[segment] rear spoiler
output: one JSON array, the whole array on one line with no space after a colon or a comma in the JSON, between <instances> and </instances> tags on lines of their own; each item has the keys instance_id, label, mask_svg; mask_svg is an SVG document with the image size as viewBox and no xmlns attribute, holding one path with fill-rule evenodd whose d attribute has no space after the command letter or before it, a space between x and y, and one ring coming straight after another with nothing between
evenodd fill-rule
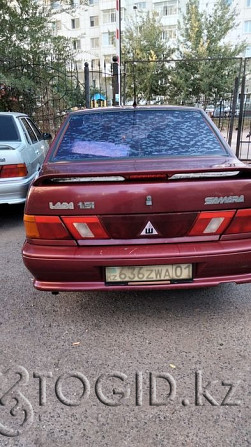
<instances>
[{"instance_id":1,"label":"rear spoiler","mask_svg":"<svg viewBox=\"0 0 251 447\"><path fill-rule=\"evenodd\" d=\"M234 166L224 166L220 165L216 167L208 169L193 168L187 169L176 169L165 172L158 170L150 171L120 171L115 173L117 174L106 172L87 172L85 173L68 171L41 173L33 183L34 186L55 183L71 183L112 182L137 181L164 181L198 179L232 178L240 175L251 176L251 166L245 164L241 162Z\"/></svg>"}]
</instances>

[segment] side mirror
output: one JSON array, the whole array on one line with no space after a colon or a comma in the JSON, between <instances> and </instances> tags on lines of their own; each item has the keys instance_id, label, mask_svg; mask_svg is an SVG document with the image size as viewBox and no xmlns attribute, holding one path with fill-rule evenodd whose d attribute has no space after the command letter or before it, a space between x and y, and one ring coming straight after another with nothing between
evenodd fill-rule
<instances>
[{"instance_id":1,"label":"side mirror","mask_svg":"<svg viewBox=\"0 0 251 447\"><path fill-rule=\"evenodd\" d=\"M43 133L42 134L42 139L44 140L48 140L52 139L52 135L49 133L45 133L47 132Z\"/></svg>"}]
</instances>

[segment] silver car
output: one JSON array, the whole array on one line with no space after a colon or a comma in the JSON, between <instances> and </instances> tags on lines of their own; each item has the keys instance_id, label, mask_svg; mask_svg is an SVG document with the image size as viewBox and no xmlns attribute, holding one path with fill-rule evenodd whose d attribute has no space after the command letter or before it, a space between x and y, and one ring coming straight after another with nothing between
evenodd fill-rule
<instances>
[{"instance_id":1,"label":"silver car","mask_svg":"<svg viewBox=\"0 0 251 447\"><path fill-rule=\"evenodd\" d=\"M42 133L30 118L25 114L14 112L0 112L0 204L13 204L25 202L29 186L38 173L42 164L49 147L48 141L52 136L47 133Z\"/></svg>"}]
</instances>

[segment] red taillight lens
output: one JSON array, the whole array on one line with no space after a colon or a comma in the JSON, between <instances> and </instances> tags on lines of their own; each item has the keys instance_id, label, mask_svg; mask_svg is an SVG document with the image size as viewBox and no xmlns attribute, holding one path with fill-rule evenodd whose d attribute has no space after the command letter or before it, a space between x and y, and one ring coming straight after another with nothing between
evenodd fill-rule
<instances>
[{"instance_id":1,"label":"red taillight lens","mask_svg":"<svg viewBox=\"0 0 251 447\"><path fill-rule=\"evenodd\" d=\"M40 216L28 215L24 214L24 222L26 233L27 238L32 239L63 240L71 239L71 237L61 220L59 216Z\"/></svg>"},{"instance_id":2,"label":"red taillight lens","mask_svg":"<svg viewBox=\"0 0 251 447\"><path fill-rule=\"evenodd\" d=\"M235 209L231 211L201 212L197 218L192 228L189 233L189 236L210 235L217 235L222 234L229 224L235 213Z\"/></svg>"},{"instance_id":3,"label":"red taillight lens","mask_svg":"<svg viewBox=\"0 0 251 447\"><path fill-rule=\"evenodd\" d=\"M25 164L12 164L10 165L4 165L0 167L0 178L7 178L24 177L26 176L28 172Z\"/></svg>"},{"instance_id":4,"label":"red taillight lens","mask_svg":"<svg viewBox=\"0 0 251 447\"><path fill-rule=\"evenodd\" d=\"M226 234L230 234L245 233L251 232L251 209L245 209L241 210L238 210L235 217L228 228L226 232Z\"/></svg>"},{"instance_id":5,"label":"red taillight lens","mask_svg":"<svg viewBox=\"0 0 251 447\"><path fill-rule=\"evenodd\" d=\"M75 239L105 239L109 238L109 237L101 224L97 216L77 217L76 216L70 217L66 216L61 218Z\"/></svg>"}]
</instances>

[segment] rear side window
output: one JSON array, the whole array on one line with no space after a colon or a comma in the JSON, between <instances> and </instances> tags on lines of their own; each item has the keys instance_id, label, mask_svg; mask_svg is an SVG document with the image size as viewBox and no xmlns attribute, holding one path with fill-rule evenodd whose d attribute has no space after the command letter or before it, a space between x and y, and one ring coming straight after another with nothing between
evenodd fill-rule
<instances>
[{"instance_id":1,"label":"rear side window","mask_svg":"<svg viewBox=\"0 0 251 447\"><path fill-rule=\"evenodd\" d=\"M205 156L226 154L227 152L201 112L196 110L143 110L135 109L131 111L115 111L75 114L71 116L63 136L52 157L51 161L92 160L127 158L144 158Z\"/></svg>"},{"instance_id":2,"label":"rear side window","mask_svg":"<svg viewBox=\"0 0 251 447\"><path fill-rule=\"evenodd\" d=\"M12 141L20 141L20 136L13 117L11 116L7 116L4 115L0 116L0 140L1 142Z\"/></svg>"},{"instance_id":3,"label":"rear side window","mask_svg":"<svg viewBox=\"0 0 251 447\"><path fill-rule=\"evenodd\" d=\"M36 143L38 141L37 136L36 136L34 131L29 124L27 119L25 118L21 118L21 120L20 120L24 127L30 138L32 143Z\"/></svg>"},{"instance_id":4,"label":"rear side window","mask_svg":"<svg viewBox=\"0 0 251 447\"><path fill-rule=\"evenodd\" d=\"M27 118L27 121L35 134L38 140L41 140L42 136L42 133L41 132L36 125L31 119Z\"/></svg>"}]
</instances>

